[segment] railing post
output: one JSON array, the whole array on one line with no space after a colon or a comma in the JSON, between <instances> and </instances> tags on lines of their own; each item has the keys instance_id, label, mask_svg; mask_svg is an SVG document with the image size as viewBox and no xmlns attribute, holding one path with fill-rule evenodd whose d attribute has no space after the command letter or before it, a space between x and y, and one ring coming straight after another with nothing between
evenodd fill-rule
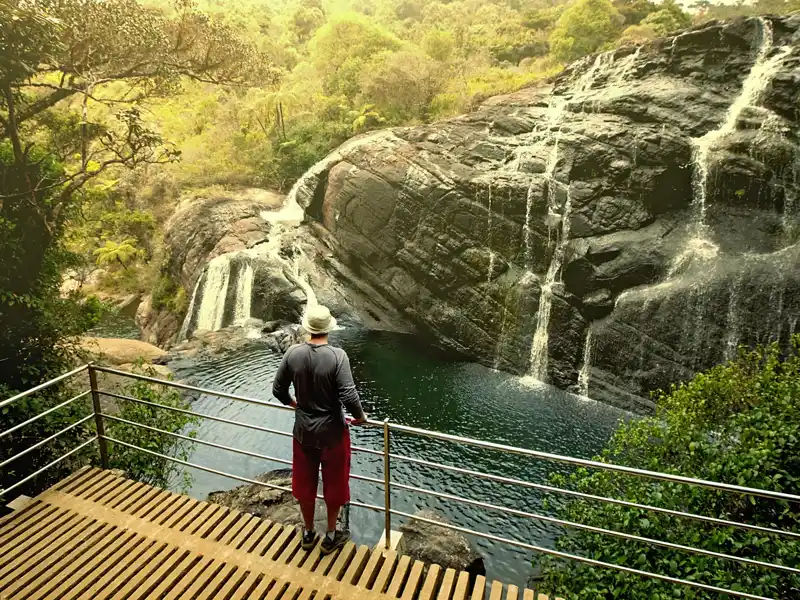
<instances>
[{"instance_id":1,"label":"railing post","mask_svg":"<svg viewBox=\"0 0 800 600\"><path fill-rule=\"evenodd\" d=\"M97 373L94 367L93 363L89 363L88 368L95 421L102 468L109 469L109 462L107 444L104 429L104 424L97 381Z\"/></svg>"},{"instance_id":2,"label":"railing post","mask_svg":"<svg viewBox=\"0 0 800 600\"><path fill-rule=\"evenodd\" d=\"M385 547L387 550L391 549L391 532L392 528L391 519L391 481L390 458L390 435L389 420L387 417L383 424L383 432L384 468L385 507Z\"/></svg>"}]
</instances>

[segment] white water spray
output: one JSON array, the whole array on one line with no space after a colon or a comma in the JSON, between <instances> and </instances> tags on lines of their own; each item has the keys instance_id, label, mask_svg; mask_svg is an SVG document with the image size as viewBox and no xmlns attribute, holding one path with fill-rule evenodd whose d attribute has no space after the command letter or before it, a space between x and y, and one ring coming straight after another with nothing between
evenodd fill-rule
<instances>
[{"instance_id":1,"label":"white water spray","mask_svg":"<svg viewBox=\"0 0 800 600\"><path fill-rule=\"evenodd\" d=\"M224 254L213 259L208 265L205 277L197 319L197 330L205 330L216 331L222 328L226 301L231 272L231 255Z\"/></svg>"},{"instance_id":2,"label":"white water spray","mask_svg":"<svg viewBox=\"0 0 800 600\"><path fill-rule=\"evenodd\" d=\"M583 361L581 369L578 376L578 384L579 394L585 397L589 397L589 384L592 353L592 328L590 325L587 330L584 347L583 356Z\"/></svg>"},{"instance_id":3,"label":"white water spray","mask_svg":"<svg viewBox=\"0 0 800 600\"><path fill-rule=\"evenodd\" d=\"M249 261L243 265L237 281L234 311L234 324L238 325L242 324L251 318L252 304L252 297L254 277L254 268Z\"/></svg>"}]
</instances>

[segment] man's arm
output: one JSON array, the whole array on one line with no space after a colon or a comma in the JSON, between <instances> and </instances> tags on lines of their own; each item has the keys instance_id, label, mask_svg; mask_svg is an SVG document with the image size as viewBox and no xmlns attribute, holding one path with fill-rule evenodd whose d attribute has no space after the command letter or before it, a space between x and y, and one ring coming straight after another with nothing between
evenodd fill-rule
<instances>
[{"instance_id":1,"label":"man's arm","mask_svg":"<svg viewBox=\"0 0 800 600\"><path fill-rule=\"evenodd\" d=\"M358 424L366 421L366 416L361 405L359 396L354 382L348 357L346 353L342 351L342 358L337 371L337 379L338 395L339 399L350 414L355 417L354 423Z\"/></svg>"},{"instance_id":2,"label":"man's arm","mask_svg":"<svg viewBox=\"0 0 800 600\"><path fill-rule=\"evenodd\" d=\"M292 382L292 374L288 363L289 351L284 356L275 376L273 383L273 388L272 392L274 397L278 399L283 405L296 407L296 402L289 392L289 388Z\"/></svg>"}]
</instances>

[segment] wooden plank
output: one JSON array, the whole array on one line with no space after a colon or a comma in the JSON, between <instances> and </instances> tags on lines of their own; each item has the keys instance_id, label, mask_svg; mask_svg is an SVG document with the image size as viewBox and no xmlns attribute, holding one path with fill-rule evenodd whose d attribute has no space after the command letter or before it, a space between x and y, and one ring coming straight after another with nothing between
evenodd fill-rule
<instances>
[{"instance_id":1,"label":"wooden plank","mask_svg":"<svg viewBox=\"0 0 800 600\"><path fill-rule=\"evenodd\" d=\"M6 574L11 573L33 557L47 549L50 545L66 542L84 527L90 523L89 519L67 512L63 517L54 523L52 527L43 530L33 539L23 538L20 544L6 551L0 558L0 590Z\"/></svg>"},{"instance_id":2,"label":"wooden plank","mask_svg":"<svg viewBox=\"0 0 800 600\"><path fill-rule=\"evenodd\" d=\"M261 574L256 572L250 572L245 578L233 595L228 600L246 600L249 598L256 598L255 594L251 594L258 583L261 576Z\"/></svg>"},{"instance_id":3,"label":"wooden plank","mask_svg":"<svg viewBox=\"0 0 800 600\"><path fill-rule=\"evenodd\" d=\"M223 598L229 600L232 595L246 579L250 573L243 569L235 568L233 573L229 577L221 586L217 592L217 596L201 596L199 600L213 600L217 597Z\"/></svg>"},{"instance_id":4,"label":"wooden plank","mask_svg":"<svg viewBox=\"0 0 800 600\"><path fill-rule=\"evenodd\" d=\"M54 508L44 503L42 503L33 498L26 506L9 514L4 517L0 517L0 530L4 535L9 531L17 527L19 522L27 519L42 511Z\"/></svg>"},{"instance_id":5,"label":"wooden plank","mask_svg":"<svg viewBox=\"0 0 800 600\"><path fill-rule=\"evenodd\" d=\"M171 528L180 531L186 530L190 524L194 523L196 518L209 507L205 503L196 502L196 504L190 507L188 511L181 516L176 515L177 521L176 523L174 518L165 524Z\"/></svg>"},{"instance_id":6,"label":"wooden plank","mask_svg":"<svg viewBox=\"0 0 800 600\"><path fill-rule=\"evenodd\" d=\"M172 522L176 514L182 513L183 508L191 502L188 497L171 494L174 498L172 502L171 501L165 510L154 522L160 525L164 525L168 522Z\"/></svg>"},{"instance_id":7,"label":"wooden plank","mask_svg":"<svg viewBox=\"0 0 800 600\"><path fill-rule=\"evenodd\" d=\"M175 507L175 510L168 515L163 516L162 519L157 523L171 528L175 527L199 502L186 497L184 502L179 506Z\"/></svg>"},{"instance_id":8,"label":"wooden plank","mask_svg":"<svg viewBox=\"0 0 800 600\"><path fill-rule=\"evenodd\" d=\"M366 546L361 546L357 551L353 559L343 577L342 581L347 584L355 585L355 583L360 577L369 557L370 549Z\"/></svg>"},{"instance_id":9,"label":"wooden plank","mask_svg":"<svg viewBox=\"0 0 800 600\"><path fill-rule=\"evenodd\" d=\"M422 576L424 572L424 564L420 561L414 561L406 583L403 588L402 596L402 600L410 600L416 597L417 594L422 581Z\"/></svg>"},{"instance_id":10,"label":"wooden plank","mask_svg":"<svg viewBox=\"0 0 800 600\"><path fill-rule=\"evenodd\" d=\"M222 561L215 558L210 565L196 576L191 584L184 593L175 598L195 599L201 590L205 589L209 582L222 570L231 567ZM166 600L170 600L174 596L168 595Z\"/></svg>"},{"instance_id":11,"label":"wooden plank","mask_svg":"<svg viewBox=\"0 0 800 600\"><path fill-rule=\"evenodd\" d=\"M27 513L19 522L14 523L14 526L7 529L2 529L2 535L0 535L0 550L2 550L7 544L15 545L19 542L19 538L23 536L28 539L43 528L47 527L51 523L57 519L66 516L67 512L57 507L43 503L43 508L34 512ZM0 559L4 556L4 551L0 551Z\"/></svg>"},{"instance_id":12,"label":"wooden plank","mask_svg":"<svg viewBox=\"0 0 800 600\"><path fill-rule=\"evenodd\" d=\"M329 572L322 569L322 564L318 568L317 572L324 575L328 574L335 580L340 581L345 577L346 570L357 550L355 546L352 542L348 542L338 553L332 553L325 557L322 562L336 558L331 566Z\"/></svg>"},{"instance_id":13,"label":"wooden plank","mask_svg":"<svg viewBox=\"0 0 800 600\"><path fill-rule=\"evenodd\" d=\"M254 600L260 600L268 591L272 591L276 588L283 589L286 587L285 583L270 576L264 576L259 584L253 591L250 597Z\"/></svg>"},{"instance_id":14,"label":"wooden plank","mask_svg":"<svg viewBox=\"0 0 800 600\"><path fill-rule=\"evenodd\" d=\"M97 572L103 565L107 561L113 560L117 553L122 549L136 537L134 533L123 531L119 537L115 538L113 542L93 558L85 563L83 567L74 572L72 576L62 583L45 598L45 600L61 600L71 591L75 590L76 586L87 583L87 579Z\"/></svg>"},{"instance_id":15,"label":"wooden plank","mask_svg":"<svg viewBox=\"0 0 800 600\"><path fill-rule=\"evenodd\" d=\"M469 592L469 574L463 571L459 573L453 596L453 600L466 600Z\"/></svg>"},{"instance_id":16,"label":"wooden plank","mask_svg":"<svg viewBox=\"0 0 800 600\"><path fill-rule=\"evenodd\" d=\"M98 483L90 489L85 491L81 494L79 496L91 501L96 502L100 499L111 493L117 488L126 484L127 480L117 478L107 472L104 472L102 477L98 479Z\"/></svg>"},{"instance_id":17,"label":"wooden plank","mask_svg":"<svg viewBox=\"0 0 800 600\"><path fill-rule=\"evenodd\" d=\"M143 600L156 597L155 594L150 595L153 590L166 578L172 573L188 558L192 557L192 553L183 549L179 549L163 560L158 568L133 591L130 596L126 597L127 600Z\"/></svg>"},{"instance_id":18,"label":"wooden plank","mask_svg":"<svg viewBox=\"0 0 800 600\"><path fill-rule=\"evenodd\" d=\"M389 551L382 552L384 556L384 562L374 582L371 587L371 589L379 593L383 593L387 588L390 580L395 570L395 566L397 565L397 552L389 550Z\"/></svg>"},{"instance_id":19,"label":"wooden plank","mask_svg":"<svg viewBox=\"0 0 800 600\"><path fill-rule=\"evenodd\" d=\"M539 593L537 597L537 600L549 600L548 596L543 593Z\"/></svg>"},{"instance_id":20,"label":"wooden plank","mask_svg":"<svg viewBox=\"0 0 800 600\"><path fill-rule=\"evenodd\" d=\"M485 594L486 580L484 576L479 575L476 579L473 589L471 600L484 600Z\"/></svg>"},{"instance_id":21,"label":"wooden plank","mask_svg":"<svg viewBox=\"0 0 800 600\"><path fill-rule=\"evenodd\" d=\"M517 586L509 584L508 586L506 598L508 600L518 600L519 594L519 590Z\"/></svg>"},{"instance_id":22,"label":"wooden plank","mask_svg":"<svg viewBox=\"0 0 800 600\"><path fill-rule=\"evenodd\" d=\"M534 591L529 589L525 589L523 592L523 600L536 600L535 596Z\"/></svg>"},{"instance_id":23,"label":"wooden plank","mask_svg":"<svg viewBox=\"0 0 800 600\"><path fill-rule=\"evenodd\" d=\"M194 552L188 552L180 562L176 564L172 570L159 582L156 588L152 590L150 598L161 598L174 588L179 582L183 581L189 572L196 564L202 560L201 556Z\"/></svg>"},{"instance_id":24,"label":"wooden plank","mask_svg":"<svg viewBox=\"0 0 800 600\"><path fill-rule=\"evenodd\" d=\"M190 530L193 535L205 539L214 531L219 524L226 516L228 511L227 511L220 506L211 504L209 513L204 513L205 521L193 531Z\"/></svg>"},{"instance_id":25,"label":"wooden plank","mask_svg":"<svg viewBox=\"0 0 800 600\"><path fill-rule=\"evenodd\" d=\"M445 572L439 591L437 598L437 600L450 600L454 588L456 575L456 571L449 567Z\"/></svg>"},{"instance_id":26,"label":"wooden plank","mask_svg":"<svg viewBox=\"0 0 800 600\"><path fill-rule=\"evenodd\" d=\"M274 524L270 520L254 519L256 523L256 528L244 541L241 545L241 550L250 553L254 553L261 543L269 543L263 541L269 536L269 532L274 528Z\"/></svg>"},{"instance_id":27,"label":"wooden plank","mask_svg":"<svg viewBox=\"0 0 800 600\"><path fill-rule=\"evenodd\" d=\"M316 591L312 588L308 587L301 591L301 592L297 599L298 600L311 600L314 595Z\"/></svg>"},{"instance_id":28,"label":"wooden plank","mask_svg":"<svg viewBox=\"0 0 800 600\"><path fill-rule=\"evenodd\" d=\"M174 500L174 495L161 491L155 498L155 502L150 507L145 514L139 516L147 521L151 523L158 521L163 516L167 513Z\"/></svg>"},{"instance_id":29,"label":"wooden plank","mask_svg":"<svg viewBox=\"0 0 800 600\"><path fill-rule=\"evenodd\" d=\"M112 585L115 580L142 556L154 547L162 544L137 536L127 544L106 563L105 570L93 573L94 581L82 582L91 586L90 588L85 585L69 598L64 600L71 600L76 597L82 600L93 600L103 590Z\"/></svg>"},{"instance_id":30,"label":"wooden plank","mask_svg":"<svg viewBox=\"0 0 800 600\"><path fill-rule=\"evenodd\" d=\"M402 587L406 580L411 564L411 558L405 555L400 558L387 590L386 595L392 598L397 598L400 594Z\"/></svg>"},{"instance_id":31,"label":"wooden plank","mask_svg":"<svg viewBox=\"0 0 800 600\"><path fill-rule=\"evenodd\" d=\"M47 578L27 600L39 600L46 597L57 599L63 596L63 592L72 588L79 580L80 576L84 574L121 546L132 537L131 533L112 526L111 530L105 530L99 542L86 548L78 548L64 558L61 562L65 564L61 567L48 568Z\"/></svg>"},{"instance_id":32,"label":"wooden plank","mask_svg":"<svg viewBox=\"0 0 800 600\"><path fill-rule=\"evenodd\" d=\"M296 533L295 528L283 526L280 531L280 533L268 549L266 555L269 559L275 561L285 550Z\"/></svg>"},{"instance_id":33,"label":"wooden plank","mask_svg":"<svg viewBox=\"0 0 800 600\"><path fill-rule=\"evenodd\" d=\"M419 600L434 600L434 595L440 578L441 570L440 566L436 564L432 564L429 568L427 577L426 577L425 582L419 595Z\"/></svg>"},{"instance_id":34,"label":"wooden plank","mask_svg":"<svg viewBox=\"0 0 800 600\"><path fill-rule=\"evenodd\" d=\"M125 501L114 508L117 510L141 517L146 519L151 509L159 504L164 495L164 491L154 488L150 488L147 486L142 486Z\"/></svg>"},{"instance_id":35,"label":"wooden plank","mask_svg":"<svg viewBox=\"0 0 800 600\"><path fill-rule=\"evenodd\" d=\"M289 583L288 587L284 590L281 588L284 586L277 585L268 593L264 600L293 600L295 595L299 592L300 588L296 583Z\"/></svg>"},{"instance_id":36,"label":"wooden plank","mask_svg":"<svg viewBox=\"0 0 800 600\"><path fill-rule=\"evenodd\" d=\"M113 487L108 487L105 492L98 495L91 500L109 506L114 507L128 497L136 484L135 482L128 480L121 480L120 484Z\"/></svg>"},{"instance_id":37,"label":"wooden plank","mask_svg":"<svg viewBox=\"0 0 800 600\"><path fill-rule=\"evenodd\" d=\"M501 582L497 581L493 581L490 590L490 595L489 600L502 600L503 586Z\"/></svg>"},{"instance_id":38,"label":"wooden plank","mask_svg":"<svg viewBox=\"0 0 800 600\"><path fill-rule=\"evenodd\" d=\"M235 577L238 567L229 563L225 563L223 567L202 589L199 595L194 598L194 600L212 600L217 597L224 584L228 583L230 579Z\"/></svg>"},{"instance_id":39,"label":"wooden plank","mask_svg":"<svg viewBox=\"0 0 800 600\"><path fill-rule=\"evenodd\" d=\"M93 476L93 469L89 466L84 466L79 469L69 476L52 486L52 489L57 490L66 491L78 485L81 480Z\"/></svg>"},{"instance_id":40,"label":"wooden plank","mask_svg":"<svg viewBox=\"0 0 800 600\"><path fill-rule=\"evenodd\" d=\"M164 600L174 600L180 597L184 591L188 589L199 575L211 567L214 562L213 558L206 556L196 563L187 571L185 575L181 578L168 590L168 594L164 598Z\"/></svg>"},{"instance_id":41,"label":"wooden plank","mask_svg":"<svg viewBox=\"0 0 800 600\"><path fill-rule=\"evenodd\" d=\"M234 539L230 543L231 547L238 549L243 547L250 535L255 531L261 521L251 515L244 515L241 528Z\"/></svg>"},{"instance_id":42,"label":"wooden plank","mask_svg":"<svg viewBox=\"0 0 800 600\"><path fill-rule=\"evenodd\" d=\"M24 572L11 573L12 580L10 582L6 577L0 584L0 589L3 589L3 595L12 596L21 589L39 585L51 575L48 571L56 566L62 558L77 548L85 549L98 541L110 526L95 522L68 532L67 536L62 537L62 542L58 544L51 544L49 540L39 555L29 558L23 566Z\"/></svg>"},{"instance_id":43,"label":"wooden plank","mask_svg":"<svg viewBox=\"0 0 800 600\"><path fill-rule=\"evenodd\" d=\"M111 478L110 474L107 472L98 470L92 474L92 477L87 478L72 489L68 494L75 496L88 499L88 497L104 487Z\"/></svg>"},{"instance_id":44,"label":"wooden plank","mask_svg":"<svg viewBox=\"0 0 800 600\"><path fill-rule=\"evenodd\" d=\"M177 550L173 547L162 544L146 552L127 570L119 578L119 582L114 586L110 586L109 590L98 595L97 600L103 600L107 598L113 598L117 600L124 600L135 590L166 560Z\"/></svg>"},{"instance_id":45,"label":"wooden plank","mask_svg":"<svg viewBox=\"0 0 800 600\"><path fill-rule=\"evenodd\" d=\"M371 587L377 577L379 569L383 562L383 557L381 551L371 551L369 554L368 561L361 574L353 579L352 583L363 589L371 589Z\"/></svg>"}]
</instances>

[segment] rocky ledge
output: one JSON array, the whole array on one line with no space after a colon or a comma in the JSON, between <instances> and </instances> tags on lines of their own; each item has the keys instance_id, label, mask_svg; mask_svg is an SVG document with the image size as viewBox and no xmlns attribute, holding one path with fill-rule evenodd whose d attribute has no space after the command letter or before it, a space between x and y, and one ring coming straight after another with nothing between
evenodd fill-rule
<instances>
[{"instance_id":1,"label":"rocky ledge","mask_svg":"<svg viewBox=\"0 0 800 600\"><path fill-rule=\"evenodd\" d=\"M622 48L574 63L551 83L493 99L473 114L432 125L383 131L352 140L319 164L300 181L293 197L324 230L326 244L339 261L431 338L488 365L538 378L626 408L649 410L649 394L730 357L738 345L777 340L786 343L800 316L800 271L797 267L800 69L800 14L709 24L637 47Z\"/></svg>"}]
</instances>

